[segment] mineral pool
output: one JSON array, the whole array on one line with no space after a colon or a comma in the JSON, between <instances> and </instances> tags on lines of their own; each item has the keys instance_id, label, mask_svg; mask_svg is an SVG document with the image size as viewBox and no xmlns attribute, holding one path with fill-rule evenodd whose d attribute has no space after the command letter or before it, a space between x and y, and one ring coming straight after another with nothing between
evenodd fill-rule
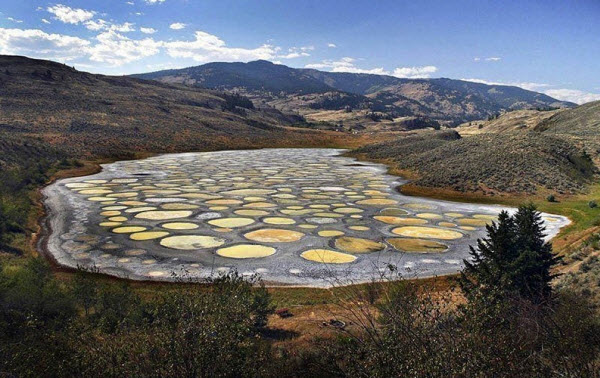
<instances>
[{"instance_id":1,"label":"mineral pool","mask_svg":"<svg viewBox=\"0 0 600 378\"><path fill-rule=\"evenodd\" d=\"M103 273L133 279L161 280L202 279L234 270L245 276L259 275L270 285L326 286L376 280L390 263L407 277L421 277L454 273L462 268L462 260L469 257L468 247L485 235L485 225L495 220L502 207L449 202L400 195L395 188L405 181L387 174L384 165L360 162L339 155L344 150L322 149L264 149L247 151L228 151L163 155L136 161L123 161L105 165L102 172L94 175L60 180L44 189L48 215L48 230L42 244L60 265L93 268ZM560 216L543 214L549 239L570 221Z\"/></svg>"}]
</instances>

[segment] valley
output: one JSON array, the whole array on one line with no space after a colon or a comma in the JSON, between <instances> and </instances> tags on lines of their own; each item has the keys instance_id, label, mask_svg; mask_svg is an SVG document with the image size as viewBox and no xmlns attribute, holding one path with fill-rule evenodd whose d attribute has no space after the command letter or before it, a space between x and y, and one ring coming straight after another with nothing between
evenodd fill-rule
<instances>
[{"instance_id":1,"label":"valley","mask_svg":"<svg viewBox=\"0 0 600 378\"><path fill-rule=\"evenodd\" d=\"M232 324L221 320L244 303L243 319L265 319L257 329L252 322L239 337L253 347L271 348L262 359L272 372L323 365L322 359L340 358L335 349L354 354L354 346L337 342L340 320L344 331L358 335L378 329L381 305L397 295L429 316L430 301L443 304L447 335L436 317L423 320L428 333L437 329L436 345L445 346L448 337L461 334L484 339L456 319L476 322L477 316L456 305L467 302L457 283L466 263L475 261L468 247L476 247L502 209L514 215L524 203L536 203L545 235L562 259L552 271L563 274L552 283L562 291L597 290L597 234L600 229L598 207L598 137L599 101L577 106L520 89L487 87L447 79L403 80L378 75L336 74L281 68L285 78L271 83L273 64L264 62L240 64L243 70L261 67L267 71L253 82L240 86L229 85L222 72L215 76L204 73L203 85L180 77L180 72L148 74L161 81L90 74L57 63L3 55L0 59L0 178L4 184L0 188L0 264L10 291L22 292L19 273L57 288L32 294L48 302L46 291L68 305L72 289L83 286L73 307L90 312L75 318L75 329L61 332L60 350L70 350L81 342L87 371L99 373L98 361L112 366L115 351L153 346L173 354L153 336L162 331L165 339L173 338L172 319L185 320L179 313L202 308L210 319L201 329L215 325L228 332ZM155 368L146 353L132 359L146 373ZM103 337L101 358L88 346ZM272 353L295 356L293 366L283 357L271 358ZM48 268L38 265L40 255L52 263ZM397 294L406 285L417 294ZM257 355L244 349L240 354L254 360ZM22 332L33 341L38 333L26 330ZM598 310L595 298L587 307ZM93 327L95 335L79 327ZM474 354L473 346L460 346Z\"/></svg>"}]
</instances>

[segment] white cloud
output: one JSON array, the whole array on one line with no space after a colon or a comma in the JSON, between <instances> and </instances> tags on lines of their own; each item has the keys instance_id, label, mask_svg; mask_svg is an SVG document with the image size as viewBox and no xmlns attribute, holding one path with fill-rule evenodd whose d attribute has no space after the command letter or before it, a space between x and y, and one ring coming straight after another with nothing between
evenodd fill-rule
<instances>
[{"instance_id":1,"label":"white cloud","mask_svg":"<svg viewBox=\"0 0 600 378\"><path fill-rule=\"evenodd\" d=\"M131 5L133 6L134 4L135 3L131 1L127 1L126 4Z\"/></svg>"},{"instance_id":2,"label":"white cloud","mask_svg":"<svg viewBox=\"0 0 600 378\"><path fill-rule=\"evenodd\" d=\"M357 73L378 74L387 75L390 73L382 68L364 69L359 68L354 65L355 59L350 57L344 57L337 61L331 60L325 60L320 63L313 64L309 64L305 65L305 68L322 69L330 70L332 72L342 72Z\"/></svg>"},{"instance_id":3,"label":"white cloud","mask_svg":"<svg viewBox=\"0 0 600 378\"><path fill-rule=\"evenodd\" d=\"M149 27L140 27L140 31L145 34L152 34L156 33L157 30Z\"/></svg>"},{"instance_id":4,"label":"white cloud","mask_svg":"<svg viewBox=\"0 0 600 378\"><path fill-rule=\"evenodd\" d=\"M95 11L91 11L82 9L77 9L66 6L61 4L57 4L57 5L47 8L47 12L54 14L56 19L64 23L74 24L78 24L92 19L96 13Z\"/></svg>"},{"instance_id":5,"label":"white cloud","mask_svg":"<svg viewBox=\"0 0 600 378\"><path fill-rule=\"evenodd\" d=\"M202 31L195 31L195 40L191 41L176 41L163 43L168 55L175 58L190 58L198 62L221 61L249 61L259 59L273 60L279 48L265 44L259 47L253 49L228 47L225 42L216 36Z\"/></svg>"},{"instance_id":6,"label":"white cloud","mask_svg":"<svg viewBox=\"0 0 600 378\"><path fill-rule=\"evenodd\" d=\"M431 65L427 66L423 66L403 67L399 67L394 70L393 75L400 78L429 78L431 74L432 74L438 71L437 67Z\"/></svg>"},{"instance_id":7,"label":"white cloud","mask_svg":"<svg viewBox=\"0 0 600 378\"><path fill-rule=\"evenodd\" d=\"M110 26L109 30L110 30L123 33L126 32L131 32L136 30L133 27L134 24L127 22L124 23L119 25L120 24L114 24Z\"/></svg>"},{"instance_id":8,"label":"white cloud","mask_svg":"<svg viewBox=\"0 0 600 378\"><path fill-rule=\"evenodd\" d=\"M290 53L283 55L279 55L278 58L283 59L291 59L300 57L305 56L310 56L310 54L306 53L294 52L290 52Z\"/></svg>"},{"instance_id":9,"label":"white cloud","mask_svg":"<svg viewBox=\"0 0 600 378\"><path fill-rule=\"evenodd\" d=\"M89 20L84 23L87 29L94 31L109 30L123 33L135 31L134 24L132 23L126 22L122 24L112 24L102 19L98 19L94 20Z\"/></svg>"},{"instance_id":10,"label":"white cloud","mask_svg":"<svg viewBox=\"0 0 600 378\"><path fill-rule=\"evenodd\" d=\"M139 40L131 39L113 30L109 30L99 34L95 39L99 42L87 49L91 61L102 62L117 66L139 60L146 57L155 55L159 53L162 42L156 41L150 38Z\"/></svg>"},{"instance_id":11,"label":"white cloud","mask_svg":"<svg viewBox=\"0 0 600 378\"><path fill-rule=\"evenodd\" d=\"M165 2L165 0L143 0L146 2L144 3L151 4L157 4Z\"/></svg>"},{"instance_id":12,"label":"white cloud","mask_svg":"<svg viewBox=\"0 0 600 378\"><path fill-rule=\"evenodd\" d=\"M356 59L349 57L345 57L338 60L325 60L320 63L305 65L305 68L322 69L329 70L332 72L338 72L361 73L385 75L391 75L404 78L427 78L432 73L437 72L437 67L433 66L413 67L398 67L392 72L388 71L381 67L368 69L359 68L355 66Z\"/></svg>"},{"instance_id":13,"label":"white cloud","mask_svg":"<svg viewBox=\"0 0 600 378\"><path fill-rule=\"evenodd\" d=\"M7 17L7 19L13 22L18 23L23 23L23 21L21 20L16 19L12 17Z\"/></svg>"},{"instance_id":14,"label":"white cloud","mask_svg":"<svg viewBox=\"0 0 600 378\"><path fill-rule=\"evenodd\" d=\"M101 19L96 19L98 20L89 20L84 22L84 24L86 28L93 31L97 31L102 30L107 28L109 24L105 20Z\"/></svg>"},{"instance_id":15,"label":"white cloud","mask_svg":"<svg viewBox=\"0 0 600 378\"><path fill-rule=\"evenodd\" d=\"M327 46L327 47L331 48L335 48L337 47L336 44L332 43L328 43Z\"/></svg>"},{"instance_id":16,"label":"white cloud","mask_svg":"<svg viewBox=\"0 0 600 378\"><path fill-rule=\"evenodd\" d=\"M132 25L111 25L105 22L101 27L101 31L93 41L59 34L49 34L41 30L6 29L0 28L0 54L15 54L64 61L78 59L77 65L82 66L88 62L95 62L94 67L100 68L99 63L104 63L108 66L118 66L140 60L144 58L158 54L163 50L170 56L176 58L189 58L198 62L221 61L247 61L261 59L274 60L280 48L266 44L255 48L228 47L219 37L200 31L195 32L195 39L190 41L158 41L151 38L135 39L126 36L117 30L130 30ZM303 51L309 51L313 47L307 46Z\"/></svg>"},{"instance_id":17,"label":"white cloud","mask_svg":"<svg viewBox=\"0 0 600 378\"><path fill-rule=\"evenodd\" d=\"M473 59L475 62L479 62L483 60L483 61L492 62L496 62L501 60L503 58L499 57L493 56L492 57L488 57L484 58L476 57Z\"/></svg>"},{"instance_id":18,"label":"white cloud","mask_svg":"<svg viewBox=\"0 0 600 378\"><path fill-rule=\"evenodd\" d=\"M491 81L482 79L472 78L464 78L459 80L461 80L490 85L516 86L528 90L535 91L539 91L543 89L552 86L544 83L526 82L511 82Z\"/></svg>"},{"instance_id":19,"label":"white cloud","mask_svg":"<svg viewBox=\"0 0 600 378\"><path fill-rule=\"evenodd\" d=\"M179 23L174 23L169 26L170 28L171 29L176 30L180 30L185 28L186 26L186 24L177 22Z\"/></svg>"},{"instance_id":20,"label":"white cloud","mask_svg":"<svg viewBox=\"0 0 600 378\"><path fill-rule=\"evenodd\" d=\"M0 28L0 54L24 55L38 58L53 59L64 61L68 61L85 55L86 48L90 45L89 41L76 37L57 34L49 34L41 30L33 29L24 30L22 29L8 29Z\"/></svg>"},{"instance_id":21,"label":"white cloud","mask_svg":"<svg viewBox=\"0 0 600 378\"><path fill-rule=\"evenodd\" d=\"M594 93L586 92L578 90L570 89L550 89L545 91L545 94L560 100L573 102L579 104L583 104L588 102L600 100L600 93Z\"/></svg>"},{"instance_id":22,"label":"white cloud","mask_svg":"<svg viewBox=\"0 0 600 378\"><path fill-rule=\"evenodd\" d=\"M460 79L462 80L491 85L501 85L516 86L527 90L539 92L562 101L568 101L580 104L592 101L600 100L600 94L586 92L578 90L561 88L554 88L554 86L545 83L525 82L505 82L491 81L480 79L472 79Z\"/></svg>"},{"instance_id":23,"label":"white cloud","mask_svg":"<svg viewBox=\"0 0 600 378\"><path fill-rule=\"evenodd\" d=\"M288 49L288 53L283 55L279 55L278 58L285 59L291 59L301 57L306 57L311 55L307 52L314 50L314 46L305 46L303 47L293 47Z\"/></svg>"},{"instance_id":24,"label":"white cloud","mask_svg":"<svg viewBox=\"0 0 600 378\"><path fill-rule=\"evenodd\" d=\"M47 19L41 19L42 22L46 24L50 24L50 20L49 22Z\"/></svg>"}]
</instances>

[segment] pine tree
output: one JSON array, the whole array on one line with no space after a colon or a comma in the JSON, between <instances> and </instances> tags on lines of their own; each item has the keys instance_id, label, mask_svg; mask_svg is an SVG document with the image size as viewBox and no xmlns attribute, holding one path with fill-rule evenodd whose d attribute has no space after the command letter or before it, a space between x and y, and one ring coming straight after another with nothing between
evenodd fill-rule
<instances>
[{"instance_id":1,"label":"pine tree","mask_svg":"<svg viewBox=\"0 0 600 378\"><path fill-rule=\"evenodd\" d=\"M556 276L551 273L551 268L559 262L560 258L553 253L551 244L544 241L545 235L545 229L541 215L532 204L520 206L514 217L517 228L517 235L516 244L520 255L515 259L509 272L512 276L511 280L521 296L530 300L535 303L539 303L549 298L552 292L551 282Z\"/></svg>"},{"instance_id":2,"label":"pine tree","mask_svg":"<svg viewBox=\"0 0 600 378\"><path fill-rule=\"evenodd\" d=\"M499 215L498 222L487 226L487 237L482 240L478 240L477 248L471 247L471 261L464 260L465 268L461 274L460 285L462 289L468 297L488 297L496 295L518 296L534 303L541 303L550 298L552 291L550 283L555 276L551 273L551 269L560 259L553 254L551 244L544 242L545 232L541 215L532 204L520 206L515 215L511 217L505 211Z\"/></svg>"},{"instance_id":3,"label":"pine tree","mask_svg":"<svg viewBox=\"0 0 600 378\"><path fill-rule=\"evenodd\" d=\"M460 285L462 289L467 295L474 294L483 294L495 292L498 286L503 287L510 285L505 274L507 266L507 262L515 258L516 252L514 240L516 239L517 233L514 220L505 210L499 214L498 221L486 226L487 232L487 238L477 240L477 248L470 247L470 253L472 261L464 260L465 268L461 274Z\"/></svg>"}]
</instances>

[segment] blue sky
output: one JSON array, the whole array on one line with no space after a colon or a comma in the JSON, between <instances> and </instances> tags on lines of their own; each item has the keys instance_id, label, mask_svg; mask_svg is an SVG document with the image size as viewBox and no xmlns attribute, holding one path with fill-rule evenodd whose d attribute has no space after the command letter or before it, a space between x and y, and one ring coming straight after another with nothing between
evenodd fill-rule
<instances>
[{"instance_id":1,"label":"blue sky","mask_svg":"<svg viewBox=\"0 0 600 378\"><path fill-rule=\"evenodd\" d=\"M580 103L600 99L600 0L488 1L403 1L255 0L61 0L57 2L38 0L3 0L0 4L0 53L24 55L61 61L86 71L110 74L126 74L203 64L212 61L245 61L265 59L294 67L309 67L330 71L381 73L403 77L444 77L516 85Z\"/></svg>"}]
</instances>

